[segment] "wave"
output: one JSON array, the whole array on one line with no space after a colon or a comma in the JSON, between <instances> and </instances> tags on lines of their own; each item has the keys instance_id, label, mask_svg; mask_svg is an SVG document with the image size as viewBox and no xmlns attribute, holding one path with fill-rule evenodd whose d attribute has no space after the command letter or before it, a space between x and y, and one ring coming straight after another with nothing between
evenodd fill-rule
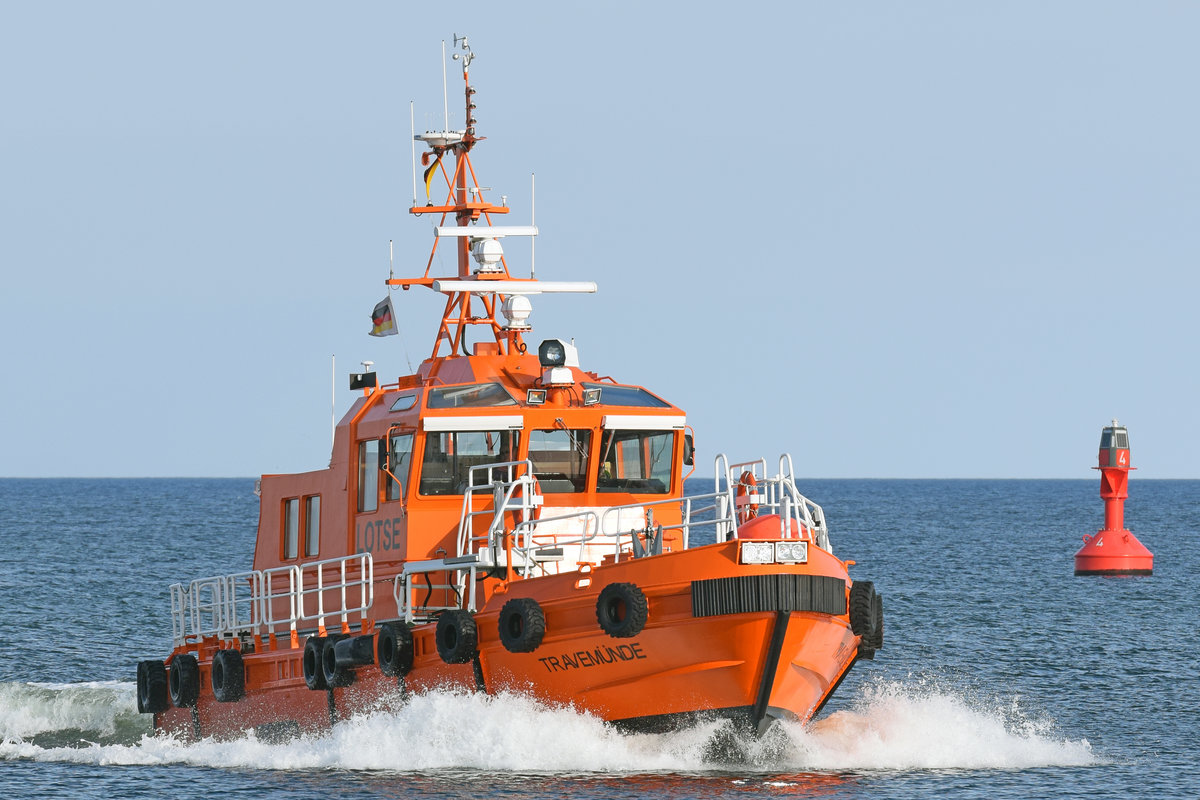
<instances>
[{"instance_id":1,"label":"wave","mask_svg":"<svg viewBox=\"0 0 1200 800\"><path fill-rule=\"evenodd\" d=\"M972 698L962 692L936 686L883 681L863 687L851 710L837 712L804 728L788 727L788 734L807 767L815 770L1025 769L1053 766L1089 766L1104 763L1086 739L1072 740L1061 737L1052 719L1027 715L1017 698L985 700Z\"/></svg>"},{"instance_id":2,"label":"wave","mask_svg":"<svg viewBox=\"0 0 1200 800\"><path fill-rule=\"evenodd\" d=\"M136 713L135 684L123 682L50 683L0 682L0 740L6 744L31 741L42 747L65 747L83 741L107 741L131 743L151 730L149 717Z\"/></svg>"},{"instance_id":3,"label":"wave","mask_svg":"<svg viewBox=\"0 0 1200 800\"><path fill-rule=\"evenodd\" d=\"M151 732L147 716L137 714L132 683L41 684L0 682L0 759L128 765L170 764L275 770L328 769L425 773L449 769L530 774L600 774L748 772L774 774L834 771L961 769L1022 769L1050 766L1084 766L1102 763L1086 740L1070 740L1058 735L1052 721L1027 719L1015 700L989 706L953 691L884 681L862 689L851 707L809 725L783 724L762 740L740 739L725 722L700 723L670 734L621 734L594 717L566 708L551 708L525 695L503 694L493 696L438 690L413 696L399 709L360 714L320 734L304 735L284 743L261 741L252 732L235 740L187 742Z\"/></svg>"}]
</instances>

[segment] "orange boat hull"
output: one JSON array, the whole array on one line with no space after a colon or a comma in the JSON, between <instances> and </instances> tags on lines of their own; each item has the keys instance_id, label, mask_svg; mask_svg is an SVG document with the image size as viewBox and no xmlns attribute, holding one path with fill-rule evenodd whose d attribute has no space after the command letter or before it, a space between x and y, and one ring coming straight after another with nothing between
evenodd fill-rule
<instances>
[{"instance_id":1,"label":"orange boat hull","mask_svg":"<svg viewBox=\"0 0 1200 800\"><path fill-rule=\"evenodd\" d=\"M569 706L632 730L665 730L705 716L729 717L761 732L775 719L806 721L827 699L856 658L861 639L851 630L846 604L848 582L842 562L815 548L812 564L752 566L737 564L737 541L597 567L591 571L517 581L491 599L477 615L478 653L470 664L445 664L437 651L434 623L413 627L414 656L411 670L399 679L385 677L376 664L360 666L350 687L309 691L302 676L301 649L285 648L245 654L246 696L235 702L217 702L210 686L212 652L200 660L200 696L195 708L172 708L155 715L157 727L187 736L231 735L252 727L267 735L324 728L358 711L401 705L405 692L450 688L479 691L528 693L550 704ZM619 581L638 585L647 597L649 612L645 627L634 636L614 639L597 624L596 601L602 587ZM499 609L513 597L534 598L545 612L546 635L534 652L514 653L504 648L498 630ZM801 600L780 595L775 586L800 586ZM788 609L806 603L826 606L807 610ZM806 587L825 586L824 597Z\"/></svg>"}]
</instances>

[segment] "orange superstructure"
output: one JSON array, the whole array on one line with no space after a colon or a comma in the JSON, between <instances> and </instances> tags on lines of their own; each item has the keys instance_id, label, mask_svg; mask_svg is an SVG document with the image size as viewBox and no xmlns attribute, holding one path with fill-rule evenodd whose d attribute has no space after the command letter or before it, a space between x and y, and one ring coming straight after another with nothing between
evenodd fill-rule
<instances>
[{"instance_id":1,"label":"orange superstructure","mask_svg":"<svg viewBox=\"0 0 1200 800\"><path fill-rule=\"evenodd\" d=\"M412 204L411 214L437 216L433 252L421 278L388 280L389 288L424 287L447 296L432 354L413 375L382 383L373 371L351 376L362 393L337 426L329 468L300 474L262 476L255 561L249 570L172 585L173 650L166 659L138 663L138 709L154 715L156 728L196 737L256 729L263 735L285 735L333 723L361 709L402 702L407 692L447 686L487 692L515 690L586 711L627 728L657 731L706 715L728 716L759 732L777 718L807 720L823 704L854 662L883 647L882 601L870 582L850 580L847 562L833 556L823 510L796 490L791 457L735 463L718 455L712 492L686 496L683 483L693 470L693 435L683 410L648 390L582 369L575 346L557 338L526 346L531 299L548 292L595 292L595 284L544 281L511 273L503 242L538 234L535 226L492 225L509 208L486 201L469 157L477 143L474 95L467 76L472 53L462 39L466 129L421 134L427 205ZM431 277L439 244L456 252L456 275ZM392 325L390 298L376 321L376 333ZM439 203L430 187L439 178L447 192Z\"/></svg>"}]
</instances>

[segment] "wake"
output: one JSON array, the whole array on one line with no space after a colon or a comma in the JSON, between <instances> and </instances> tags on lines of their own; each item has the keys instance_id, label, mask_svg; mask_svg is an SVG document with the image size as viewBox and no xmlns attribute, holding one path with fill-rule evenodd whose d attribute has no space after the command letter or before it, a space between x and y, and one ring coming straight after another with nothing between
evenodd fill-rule
<instances>
[{"instance_id":1,"label":"wake","mask_svg":"<svg viewBox=\"0 0 1200 800\"><path fill-rule=\"evenodd\" d=\"M882 682L863 688L849 711L840 711L807 726L781 724L762 740L737 739L735 760L712 743L736 737L724 722L703 723L669 734L621 734L594 717L566 708L550 708L526 696L511 694L492 696L440 690L413 696L402 707L357 715L329 730L280 743L261 741L251 733L236 740L187 742L152 733L148 715L137 714L133 683L106 682L73 684L0 683L0 759L123 765L171 764L273 770L336 769L409 773L457 769L543 774L580 773L616 774L730 771L772 773L831 771L969 769L1006 770L1053 766L1086 766L1102 763L1086 739L1072 740L1059 736L1052 721L1026 718L1015 699L1001 706L972 702L955 690Z\"/></svg>"}]
</instances>

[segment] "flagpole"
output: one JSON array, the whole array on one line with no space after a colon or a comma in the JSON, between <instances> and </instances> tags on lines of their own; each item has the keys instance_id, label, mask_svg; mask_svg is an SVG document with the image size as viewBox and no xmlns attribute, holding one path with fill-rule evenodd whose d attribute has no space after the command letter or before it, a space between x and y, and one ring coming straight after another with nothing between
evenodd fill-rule
<instances>
[{"instance_id":1,"label":"flagpole","mask_svg":"<svg viewBox=\"0 0 1200 800\"><path fill-rule=\"evenodd\" d=\"M444 122L444 131L449 131L448 112L447 83L445 59L445 43L442 39L442 55L443 77Z\"/></svg>"},{"instance_id":2,"label":"flagpole","mask_svg":"<svg viewBox=\"0 0 1200 800\"><path fill-rule=\"evenodd\" d=\"M535 187L535 173L531 173L531 226L536 227ZM531 271L531 279L535 279L535 265L534 261L535 251L536 236L530 237L531 245L531 259L530 263Z\"/></svg>"},{"instance_id":3,"label":"flagpole","mask_svg":"<svg viewBox=\"0 0 1200 800\"><path fill-rule=\"evenodd\" d=\"M331 354L331 450L334 445L336 427L336 358L335 354Z\"/></svg>"},{"instance_id":4,"label":"flagpole","mask_svg":"<svg viewBox=\"0 0 1200 800\"><path fill-rule=\"evenodd\" d=\"M414 103L410 99L410 138L412 150L411 162L412 170L412 193L413 199L411 204L415 207L417 204L417 197L415 171L415 120Z\"/></svg>"}]
</instances>

